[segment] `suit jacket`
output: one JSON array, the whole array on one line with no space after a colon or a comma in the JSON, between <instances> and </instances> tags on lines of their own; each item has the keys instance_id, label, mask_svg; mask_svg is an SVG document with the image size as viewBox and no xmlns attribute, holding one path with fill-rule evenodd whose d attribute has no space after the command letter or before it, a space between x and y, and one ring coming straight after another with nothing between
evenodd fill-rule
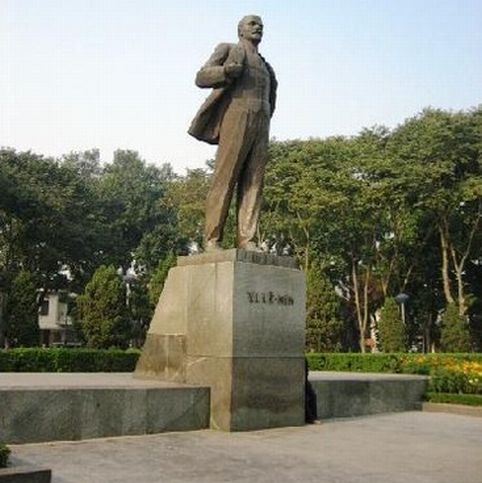
<instances>
[{"instance_id":1,"label":"suit jacket","mask_svg":"<svg viewBox=\"0 0 482 483\"><path fill-rule=\"evenodd\" d=\"M232 81L224 72L224 64L227 62L235 62L244 65L246 54L244 47L240 44L223 43L218 45L208 61L199 71L196 76L196 85L199 87L211 87L214 89L202 105L192 122L190 127L188 133L197 139L212 144L218 144L219 140L219 134L222 120L230 101L230 97L229 93L236 80ZM272 67L261 57L265 64L270 77L270 88L269 101L272 115L275 108L277 84L276 78Z\"/></svg>"}]
</instances>

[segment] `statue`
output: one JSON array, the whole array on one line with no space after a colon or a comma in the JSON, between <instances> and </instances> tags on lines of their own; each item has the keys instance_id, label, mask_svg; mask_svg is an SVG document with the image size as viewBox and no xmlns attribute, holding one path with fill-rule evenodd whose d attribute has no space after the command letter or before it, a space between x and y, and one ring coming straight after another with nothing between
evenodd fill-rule
<instances>
[{"instance_id":1,"label":"statue","mask_svg":"<svg viewBox=\"0 0 482 483\"><path fill-rule=\"evenodd\" d=\"M204 239L205 251L219 250L225 224L234 189L237 183L237 226L236 247L251 250L257 250L254 240L261 205L263 180L267 156L270 120L275 108L277 83L273 69L257 51L263 35L263 24L260 16L250 15L242 18L238 25L239 42L235 44L225 43L219 44L207 62L197 73L196 86L203 88L213 88L212 92L198 111L189 130L189 134L202 141L218 145L212 181L206 202L206 215Z\"/></svg>"}]
</instances>

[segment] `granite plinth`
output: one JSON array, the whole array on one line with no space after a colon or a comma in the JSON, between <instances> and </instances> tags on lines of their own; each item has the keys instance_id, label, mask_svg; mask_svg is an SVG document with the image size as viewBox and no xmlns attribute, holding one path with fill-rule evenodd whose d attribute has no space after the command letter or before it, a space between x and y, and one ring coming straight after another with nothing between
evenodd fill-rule
<instances>
[{"instance_id":1,"label":"granite plinth","mask_svg":"<svg viewBox=\"0 0 482 483\"><path fill-rule=\"evenodd\" d=\"M413 375L363 373L318 371L310 372L309 379L317 395L317 402L318 416L322 419L352 417L391 412L418 410L422 409L422 401L428 385L428 377Z\"/></svg>"},{"instance_id":2,"label":"granite plinth","mask_svg":"<svg viewBox=\"0 0 482 483\"><path fill-rule=\"evenodd\" d=\"M135 377L177 381L211 386L211 427L228 431L258 429L277 426L300 425L304 423L304 339L305 317L305 277L291 258L233 249L177 259L178 265L170 270L147 335L146 342L135 372Z\"/></svg>"},{"instance_id":3,"label":"granite plinth","mask_svg":"<svg viewBox=\"0 0 482 483\"><path fill-rule=\"evenodd\" d=\"M27 466L19 466L0 469L0 483L51 483L52 469Z\"/></svg>"},{"instance_id":4,"label":"granite plinth","mask_svg":"<svg viewBox=\"0 0 482 483\"><path fill-rule=\"evenodd\" d=\"M231 249L205 253L203 253L198 255L177 257L177 266L184 266L197 264L216 263L231 261L232 262L237 262L254 263L260 265L268 265L279 266L289 268L298 269L298 263L293 257L285 256L279 256L272 254L261 252L256 252L243 249Z\"/></svg>"},{"instance_id":5,"label":"granite plinth","mask_svg":"<svg viewBox=\"0 0 482 483\"><path fill-rule=\"evenodd\" d=\"M176 430L190 430L206 428L209 423L209 388L157 381L142 381L134 379L130 373L0 373L0 435L3 442L10 443L26 443L62 440L77 440L103 437L148 434Z\"/></svg>"}]
</instances>

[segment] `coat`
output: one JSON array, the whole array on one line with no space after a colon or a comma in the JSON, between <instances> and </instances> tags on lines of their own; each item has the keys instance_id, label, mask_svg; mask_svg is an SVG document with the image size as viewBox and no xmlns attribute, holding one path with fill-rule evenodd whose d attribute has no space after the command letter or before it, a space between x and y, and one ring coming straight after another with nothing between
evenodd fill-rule
<instances>
[{"instance_id":1,"label":"coat","mask_svg":"<svg viewBox=\"0 0 482 483\"><path fill-rule=\"evenodd\" d=\"M196 84L200 87L211 87L214 89L202 105L194 118L188 131L188 133L197 139L212 144L218 144L221 125L224 115L229 105L231 99L229 93L236 80L232 81L228 78L224 72L223 66L228 60L243 64L245 59L246 54L244 48L241 44L236 44L222 43L217 46L214 52L206 64L201 68L196 77ZM277 83L275 75L271 66L261 57L265 64L270 77L270 90L269 101L272 115L275 108Z\"/></svg>"}]
</instances>

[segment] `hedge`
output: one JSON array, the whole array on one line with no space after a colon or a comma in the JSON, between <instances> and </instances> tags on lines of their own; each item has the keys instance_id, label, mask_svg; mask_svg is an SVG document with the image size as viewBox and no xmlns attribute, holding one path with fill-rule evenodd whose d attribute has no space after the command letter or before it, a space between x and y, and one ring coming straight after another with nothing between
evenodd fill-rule
<instances>
[{"instance_id":1,"label":"hedge","mask_svg":"<svg viewBox=\"0 0 482 483\"><path fill-rule=\"evenodd\" d=\"M429 392L459 394L482 394L482 354L374 354L308 353L307 357L310 370L317 370L421 374L430 375ZM20 348L0 350L0 372L133 372L140 353L139 349L125 351L113 349L107 350L55 348Z\"/></svg>"},{"instance_id":2,"label":"hedge","mask_svg":"<svg viewBox=\"0 0 482 483\"><path fill-rule=\"evenodd\" d=\"M3 443L0 442L0 468L4 468L7 467L9 458L11 451L8 446L7 446Z\"/></svg>"},{"instance_id":3,"label":"hedge","mask_svg":"<svg viewBox=\"0 0 482 483\"><path fill-rule=\"evenodd\" d=\"M453 354L449 353L437 354L358 354L354 353L346 354L327 354L309 353L307 357L310 370L365 372L394 373L419 374L430 376L429 391L440 393L478 394L482 394L482 354Z\"/></svg>"},{"instance_id":4,"label":"hedge","mask_svg":"<svg viewBox=\"0 0 482 483\"><path fill-rule=\"evenodd\" d=\"M107 350L62 348L17 348L0 350L0 372L133 372L140 353L137 349L127 351L112 349Z\"/></svg>"}]
</instances>

